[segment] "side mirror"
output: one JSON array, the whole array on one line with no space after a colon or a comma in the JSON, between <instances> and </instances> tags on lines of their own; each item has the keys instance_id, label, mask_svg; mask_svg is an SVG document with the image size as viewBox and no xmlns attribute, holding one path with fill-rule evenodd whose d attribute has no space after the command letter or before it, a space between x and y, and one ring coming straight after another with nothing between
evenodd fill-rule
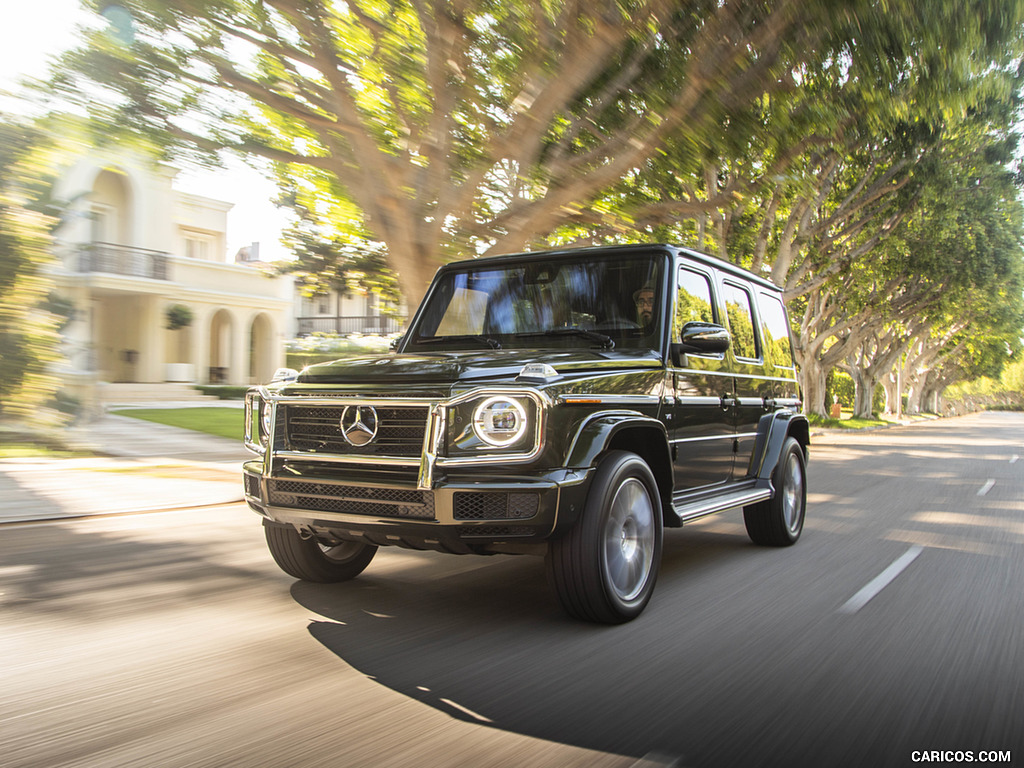
<instances>
[{"instance_id":1,"label":"side mirror","mask_svg":"<svg viewBox=\"0 0 1024 768\"><path fill-rule=\"evenodd\" d=\"M722 354L730 347L731 337L727 329L717 324L697 322L691 322L684 325L681 331L679 343L674 345L680 353L709 354Z\"/></svg>"},{"instance_id":2,"label":"side mirror","mask_svg":"<svg viewBox=\"0 0 1024 768\"><path fill-rule=\"evenodd\" d=\"M392 340L389 345L389 349L392 351L396 351L403 341L404 339L404 335L400 335L393 339Z\"/></svg>"},{"instance_id":3,"label":"side mirror","mask_svg":"<svg viewBox=\"0 0 1024 768\"><path fill-rule=\"evenodd\" d=\"M293 381L298 378L299 374L297 370L289 368L278 368L275 372L270 383Z\"/></svg>"}]
</instances>

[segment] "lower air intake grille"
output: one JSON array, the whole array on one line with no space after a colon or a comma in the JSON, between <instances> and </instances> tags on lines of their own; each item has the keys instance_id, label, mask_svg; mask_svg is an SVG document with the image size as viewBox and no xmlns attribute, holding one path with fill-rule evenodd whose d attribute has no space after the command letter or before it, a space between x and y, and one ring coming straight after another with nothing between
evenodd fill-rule
<instances>
[{"instance_id":1,"label":"lower air intake grille","mask_svg":"<svg viewBox=\"0 0 1024 768\"><path fill-rule=\"evenodd\" d=\"M432 493L415 490L367 487L302 481L270 480L269 485L269 500L272 505L286 507L371 516L428 519L434 519L434 502Z\"/></svg>"},{"instance_id":2,"label":"lower air intake grille","mask_svg":"<svg viewBox=\"0 0 1024 768\"><path fill-rule=\"evenodd\" d=\"M525 519L536 515L540 499L536 493L497 493L475 492L456 492L454 496L454 519L459 520L480 520Z\"/></svg>"},{"instance_id":3,"label":"lower air intake grille","mask_svg":"<svg viewBox=\"0 0 1024 768\"><path fill-rule=\"evenodd\" d=\"M258 476L249 474L244 474L244 482L245 494L251 497L260 498L260 479Z\"/></svg>"}]
</instances>

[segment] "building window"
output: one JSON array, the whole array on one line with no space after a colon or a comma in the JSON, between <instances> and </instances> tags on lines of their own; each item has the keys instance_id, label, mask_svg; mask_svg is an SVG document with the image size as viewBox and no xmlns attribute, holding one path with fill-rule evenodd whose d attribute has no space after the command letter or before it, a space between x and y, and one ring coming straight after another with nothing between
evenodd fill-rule
<instances>
[{"instance_id":1,"label":"building window","mask_svg":"<svg viewBox=\"0 0 1024 768\"><path fill-rule=\"evenodd\" d=\"M197 233L185 233L184 237L185 249L184 255L188 258L203 260L211 260L212 255L211 238L205 235Z\"/></svg>"}]
</instances>

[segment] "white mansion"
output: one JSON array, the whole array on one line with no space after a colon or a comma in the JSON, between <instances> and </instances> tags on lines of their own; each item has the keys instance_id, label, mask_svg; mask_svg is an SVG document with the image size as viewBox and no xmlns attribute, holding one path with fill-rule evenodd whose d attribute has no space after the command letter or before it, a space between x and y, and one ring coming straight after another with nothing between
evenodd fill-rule
<instances>
[{"instance_id":1,"label":"white mansion","mask_svg":"<svg viewBox=\"0 0 1024 768\"><path fill-rule=\"evenodd\" d=\"M267 381L284 362L284 341L290 330L294 299L292 278L271 276L250 265L229 263L226 248L226 217L231 204L174 190L171 183L178 171L127 152L81 158L63 173L57 187L57 198L72 201L67 221L57 233L57 263L53 274L58 294L73 303L72 319L64 331L66 361L60 372L65 390L88 405L98 403L98 386L105 382L165 383L170 382L244 384ZM184 317L187 324L175 330L168 329L170 311Z\"/></svg>"}]
</instances>

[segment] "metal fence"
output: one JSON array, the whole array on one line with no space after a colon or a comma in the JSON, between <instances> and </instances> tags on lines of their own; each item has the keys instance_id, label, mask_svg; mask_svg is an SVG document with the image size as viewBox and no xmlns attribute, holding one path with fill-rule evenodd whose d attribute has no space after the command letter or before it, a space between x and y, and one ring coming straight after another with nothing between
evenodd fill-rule
<instances>
[{"instance_id":1,"label":"metal fence","mask_svg":"<svg viewBox=\"0 0 1024 768\"><path fill-rule=\"evenodd\" d=\"M297 335L303 336L315 333L334 333L340 336L355 334L370 335L387 335L402 332L403 319L390 316L345 316L343 317L297 317Z\"/></svg>"}]
</instances>

